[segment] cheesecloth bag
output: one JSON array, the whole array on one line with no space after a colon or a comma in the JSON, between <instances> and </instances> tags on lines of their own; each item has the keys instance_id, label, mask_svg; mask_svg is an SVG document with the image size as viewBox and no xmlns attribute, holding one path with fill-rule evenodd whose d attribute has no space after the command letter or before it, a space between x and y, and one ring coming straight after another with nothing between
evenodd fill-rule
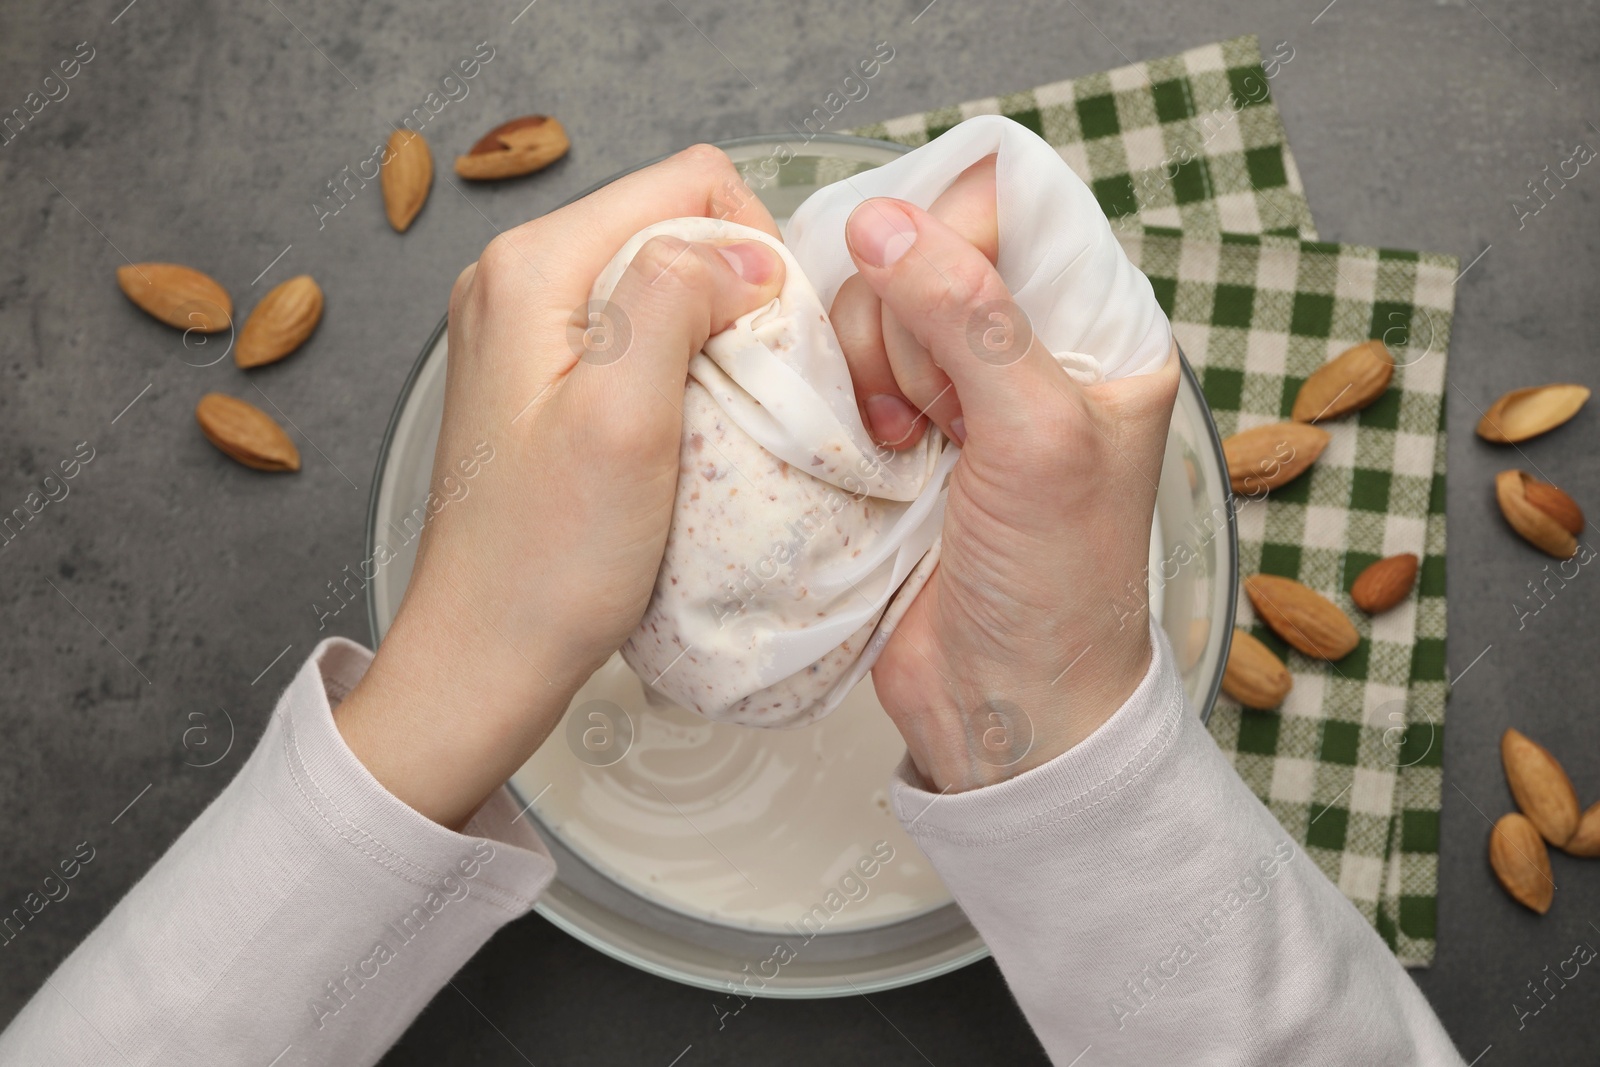
<instances>
[{"instance_id":1,"label":"cheesecloth bag","mask_svg":"<svg viewBox=\"0 0 1600 1067\"><path fill-rule=\"evenodd\" d=\"M713 719L766 727L804 726L832 711L867 671L936 562L948 475L960 454L956 444L931 426L918 446L897 453L875 445L859 414L847 364L826 312L843 282L855 272L843 235L848 214L867 197L893 196L927 208L966 168L995 153L1000 273L1041 342L1073 377L1086 384L1156 370L1168 358L1172 332L1147 280L1125 257L1092 193L1045 141L1010 119L985 115L965 121L936 140L886 165L819 190L803 203L785 227L786 246L755 229L715 219L683 218L652 225L629 240L597 279L590 297L604 302L641 245L659 233L694 241L732 238L762 241L782 256L788 272L779 297L711 339L689 363L677 497L662 567L642 622L620 653L649 690Z\"/></svg>"}]
</instances>

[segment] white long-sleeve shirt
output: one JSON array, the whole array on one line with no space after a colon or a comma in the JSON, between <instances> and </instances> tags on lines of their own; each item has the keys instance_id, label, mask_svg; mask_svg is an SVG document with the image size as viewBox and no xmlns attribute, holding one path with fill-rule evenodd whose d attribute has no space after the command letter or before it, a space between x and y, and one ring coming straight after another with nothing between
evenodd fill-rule
<instances>
[{"instance_id":1,"label":"white long-sleeve shirt","mask_svg":"<svg viewBox=\"0 0 1600 1067\"><path fill-rule=\"evenodd\" d=\"M1244 786L1186 704L1166 642L1157 635L1151 668L1135 694L1099 731L1067 754L1001 785L943 797L921 788L907 762L894 783L895 808L991 949L1012 990L1053 1060L1065 1066L1091 1046L1093 1064L1461 1064L1425 1000L1379 938ZM554 875L554 862L507 792L498 793L459 835L432 823L387 793L344 745L331 712L365 671L371 654L347 640L321 643L284 694L258 747L239 774L46 983L0 1037L0 1064L212 1065L226 1063L353 1066L374 1063L458 968L503 924L527 912Z\"/></svg>"}]
</instances>

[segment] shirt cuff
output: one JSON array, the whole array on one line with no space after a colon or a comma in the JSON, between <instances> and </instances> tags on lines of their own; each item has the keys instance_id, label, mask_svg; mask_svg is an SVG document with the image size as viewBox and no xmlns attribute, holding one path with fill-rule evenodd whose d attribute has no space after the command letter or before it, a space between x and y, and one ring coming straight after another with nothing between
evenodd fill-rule
<instances>
[{"instance_id":1,"label":"shirt cuff","mask_svg":"<svg viewBox=\"0 0 1600 1067\"><path fill-rule=\"evenodd\" d=\"M967 845L1007 842L1029 834L1043 832L1085 812L1136 781L1173 743L1188 705L1172 652L1163 632L1150 622L1151 662L1143 679L1128 700L1089 737L1056 758L1005 781L962 793L940 794L928 791L908 754L897 768L890 788L896 815L913 838Z\"/></svg>"},{"instance_id":2,"label":"shirt cuff","mask_svg":"<svg viewBox=\"0 0 1600 1067\"><path fill-rule=\"evenodd\" d=\"M473 879L473 894L517 917L527 912L555 876L555 861L507 788L497 790L459 833L429 820L387 791L348 748L333 719L333 711L363 677L373 654L349 639L334 637L320 642L294 679L277 708L286 767L298 791L332 832L376 865L408 881L431 886L451 872L473 841L488 839L496 845L491 873L488 867Z\"/></svg>"}]
</instances>

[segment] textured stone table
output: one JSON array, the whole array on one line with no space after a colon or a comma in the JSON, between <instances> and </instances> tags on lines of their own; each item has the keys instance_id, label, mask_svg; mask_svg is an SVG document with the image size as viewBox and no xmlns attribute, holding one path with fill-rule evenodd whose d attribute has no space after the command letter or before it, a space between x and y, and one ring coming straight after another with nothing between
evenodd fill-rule
<instances>
[{"instance_id":1,"label":"textured stone table","mask_svg":"<svg viewBox=\"0 0 1600 1067\"><path fill-rule=\"evenodd\" d=\"M0 954L0 1019L7 1019L226 781L260 732L277 692L320 634L311 604L363 550L361 530L379 442L393 400L457 273L490 238L623 167L695 141L780 130L804 117L876 41L891 41L897 56L850 118L859 123L1086 73L1247 31L1293 44L1297 58L1273 84L1322 234L1331 239L1451 252L1474 264L1460 286L1450 374L1450 667L1461 677L1449 710L1437 966L1417 976L1467 1058L1484 1063L1592 1064L1600 1027L1600 976L1584 971L1520 1029L1513 1002L1584 939L1600 942L1600 863L1556 858L1556 906L1541 920L1508 901L1485 867L1486 818L1509 808L1495 742L1514 723L1559 752L1587 800L1600 796L1600 730L1595 683L1600 577L1586 569L1519 629L1517 605L1546 562L1509 533L1492 504L1492 474L1521 460L1472 438L1477 409L1508 388L1549 380L1596 381L1592 325L1600 247L1595 208L1600 176L1587 167L1535 216L1519 219L1510 201L1583 140L1594 146L1600 9L1592 0L1552 6L1459 0L1417 4L1204 0L1183 4L909 2L597 2L411 3L11 2L0 13L0 111L10 112L85 41L93 58L0 154L0 507L9 510L85 440L95 457L0 556L5 697L0 704L0 906L9 911L81 840L93 842L93 864ZM753 1004L719 1031L712 996L628 970L532 917L502 932L433 1004L385 1063L949 1064L1043 1059L991 964L869 999ZM504 118L538 110L559 115L574 136L571 157L536 179L459 192L441 183L409 235L389 231L373 184L335 216L316 209L327 179L368 157L388 129L482 41L496 50L470 88L425 127L440 163ZM114 287L122 256L183 260L213 273L248 307L269 284L310 271L327 289L327 318L306 352L252 376L270 406L231 367L148 322ZM193 404L215 388L279 409L304 445L305 469L294 478L254 477L224 461L195 432ZM1600 508L1600 461L1592 409L1566 430L1526 446L1527 456L1582 503ZM203 769L183 733L221 709L238 725L234 751ZM365 613L351 607L330 620L328 631L366 638Z\"/></svg>"}]
</instances>

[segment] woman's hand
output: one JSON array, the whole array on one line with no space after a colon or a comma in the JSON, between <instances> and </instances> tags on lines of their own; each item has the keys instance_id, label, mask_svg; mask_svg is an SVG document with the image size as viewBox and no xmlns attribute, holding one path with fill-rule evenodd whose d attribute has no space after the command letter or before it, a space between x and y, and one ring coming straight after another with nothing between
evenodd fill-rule
<instances>
[{"instance_id":1,"label":"woman's hand","mask_svg":"<svg viewBox=\"0 0 1600 1067\"><path fill-rule=\"evenodd\" d=\"M658 236L643 247L604 308L588 307L590 288L602 269L634 232L675 216L716 216L778 234L773 221L723 153L702 145L623 179L572 205L501 235L458 278L451 297L445 411L435 459L427 524L406 598L367 675L335 713L348 746L388 790L427 817L457 827L530 756L559 720L576 688L628 637L645 610L664 550L678 476L682 398L688 361L712 335L776 296L783 282L783 262L761 243L696 244Z\"/></svg>"},{"instance_id":2,"label":"woman's hand","mask_svg":"<svg viewBox=\"0 0 1600 1067\"><path fill-rule=\"evenodd\" d=\"M891 637L873 671L877 693L903 735L922 775L938 790L966 790L999 781L1045 763L1087 737L1127 700L1145 673L1151 653L1147 611L1129 612L1130 589L1143 602L1153 508L1179 372L1176 349L1160 372L1080 388L1038 343L995 269L993 163L974 166L929 213L902 201L876 198L859 206L846 231L860 278L841 289L833 312L869 424L889 447L906 447L921 434L924 414L964 446L951 478L939 565Z\"/></svg>"}]
</instances>

